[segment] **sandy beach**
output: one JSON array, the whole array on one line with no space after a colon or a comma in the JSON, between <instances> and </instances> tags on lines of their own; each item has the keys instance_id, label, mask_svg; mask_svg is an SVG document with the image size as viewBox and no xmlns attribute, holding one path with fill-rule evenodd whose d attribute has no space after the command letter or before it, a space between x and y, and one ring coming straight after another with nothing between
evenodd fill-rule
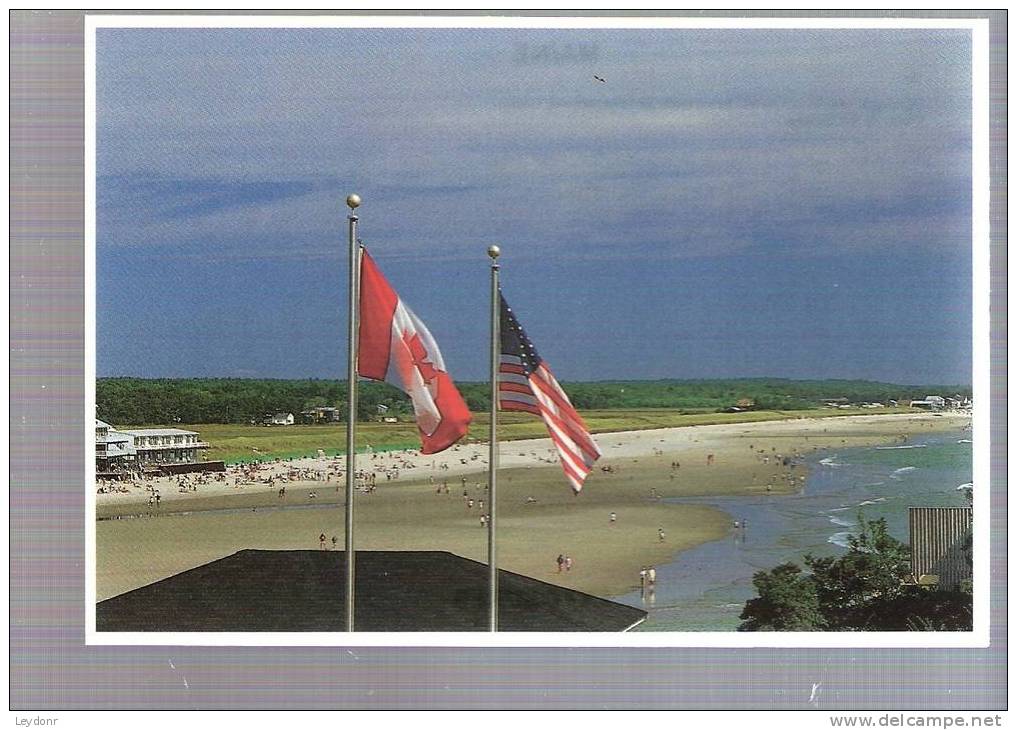
<instances>
[{"instance_id":1,"label":"sandy beach","mask_svg":"<svg viewBox=\"0 0 1017 730\"><path fill-rule=\"evenodd\" d=\"M971 419L961 414L891 414L701 426L599 434L594 436L604 454L580 495L573 496L545 439L500 443L498 532L499 562L501 568L603 596L620 595L638 586L641 566L669 562L677 552L725 536L732 528L732 517L710 506L667 504L667 497L748 494L781 494L799 490L807 476L801 458L817 450L904 442L916 434L965 428ZM99 601L246 548L281 549L319 549L319 535L326 535L326 548L343 548L344 457L270 461L253 471L234 466L217 480L211 475L151 479L96 496L96 584ZM487 444L461 445L432 457L404 451L358 455L356 469L362 473L356 502L357 550L444 550L479 561L486 561L486 531L480 519L486 508ZM572 570L559 573L556 558L561 553L573 558Z\"/></svg>"}]
</instances>

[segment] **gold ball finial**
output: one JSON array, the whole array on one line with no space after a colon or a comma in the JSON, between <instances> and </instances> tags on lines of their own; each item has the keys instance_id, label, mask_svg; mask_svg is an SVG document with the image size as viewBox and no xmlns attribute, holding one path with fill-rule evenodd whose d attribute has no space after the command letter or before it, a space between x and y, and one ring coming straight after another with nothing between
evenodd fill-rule
<instances>
[{"instance_id":1,"label":"gold ball finial","mask_svg":"<svg viewBox=\"0 0 1017 730\"><path fill-rule=\"evenodd\" d=\"M488 256L493 260L495 260L499 257L500 253L500 248L496 245L492 245L488 247L487 252Z\"/></svg>"},{"instance_id":2,"label":"gold ball finial","mask_svg":"<svg viewBox=\"0 0 1017 730\"><path fill-rule=\"evenodd\" d=\"M354 193L347 196L346 203L350 209L355 209L361 205L361 197L357 194Z\"/></svg>"}]
</instances>

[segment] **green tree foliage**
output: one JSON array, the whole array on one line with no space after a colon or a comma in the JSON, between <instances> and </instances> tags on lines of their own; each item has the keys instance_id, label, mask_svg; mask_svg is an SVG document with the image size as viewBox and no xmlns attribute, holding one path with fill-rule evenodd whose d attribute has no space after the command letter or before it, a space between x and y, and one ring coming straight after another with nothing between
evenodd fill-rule
<instances>
[{"instance_id":1,"label":"green tree foliage","mask_svg":"<svg viewBox=\"0 0 1017 730\"><path fill-rule=\"evenodd\" d=\"M97 417L117 425L132 425L180 422L187 423L247 423L261 420L265 414L279 412L297 413L314 405L339 406L345 415L346 383L334 380L183 379L100 378L97 382ZM717 412L731 407L743 399L753 401L758 410L793 410L817 407L823 398L845 398L852 402L918 399L929 393L971 395L971 386L902 386L860 381L796 381L776 379L740 379L736 380L713 380L611 381L562 384L575 406L581 410L665 408L688 412ZM363 382L359 385L358 418L367 420L376 416L378 404L387 406L391 415L409 415L413 411L406 395L385 383ZM489 383L457 383L470 409L479 412L490 409Z\"/></svg>"},{"instance_id":2,"label":"green tree foliage","mask_svg":"<svg viewBox=\"0 0 1017 730\"><path fill-rule=\"evenodd\" d=\"M282 412L298 414L305 409L317 405L338 406L345 416L347 390L345 382L324 380L177 379L102 378L97 381L96 392L97 417L119 426L181 422L195 424L207 423L236 424L258 422L267 414ZM359 387L358 418L367 419L376 417L378 404L390 405L397 414L409 408L409 403L404 394L384 383L362 382Z\"/></svg>"},{"instance_id":3,"label":"green tree foliage","mask_svg":"<svg viewBox=\"0 0 1017 730\"><path fill-rule=\"evenodd\" d=\"M744 621L739 628L744 631L811 631L825 628L824 618L820 610L815 582L802 574L801 568L793 563L785 563L769 571L762 571L754 575L753 582L759 596L748 601L741 616Z\"/></svg>"},{"instance_id":4,"label":"green tree foliage","mask_svg":"<svg viewBox=\"0 0 1017 730\"><path fill-rule=\"evenodd\" d=\"M748 600L740 617L742 631L773 630L895 631L924 630L953 631L970 630L972 625L972 597L969 591L930 590L909 583L910 548L888 534L885 520L866 521L860 517L860 532L850 539L848 552L839 558L806 556L807 575L796 564L788 563L755 574L753 581L759 597Z\"/></svg>"},{"instance_id":5,"label":"green tree foliage","mask_svg":"<svg viewBox=\"0 0 1017 730\"><path fill-rule=\"evenodd\" d=\"M884 604L901 596L906 587L902 584L910 575L910 548L888 534L885 520L867 521L859 517L860 532L850 536L848 553L840 558L806 556L806 563L812 573L822 611L832 629L846 629L864 625L869 621L874 604Z\"/></svg>"}]
</instances>

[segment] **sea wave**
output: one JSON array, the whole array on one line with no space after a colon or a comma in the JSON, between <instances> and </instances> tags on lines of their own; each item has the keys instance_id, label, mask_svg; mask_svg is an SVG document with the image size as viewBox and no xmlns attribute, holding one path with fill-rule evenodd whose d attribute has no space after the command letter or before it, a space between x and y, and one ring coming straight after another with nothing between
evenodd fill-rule
<instances>
[{"instance_id":1,"label":"sea wave","mask_svg":"<svg viewBox=\"0 0 1017 730\"><path fill-rule=\"evenodd\" d=\"M896 480L901 480L901 475L909 473L917 470L917 467L911 466L908 466L896 469L891 473L890 478Z\"/></svg>"},{"instance_id":2,"label":"sea wave","mask_svg":"<svg viewBox=\"0 0 1017 730\"><path fill-rule=\"evenodd\" d=\"M879 497L872 500L866 500L861 502L856 506L866 506L875 504L886 501L886 497Z\"/></svg>"},{"instance_id":3,"label":"sea wave","mask_svg":"<svg viewBox=\"0 0 1017 730\"><path fill-rule=\"evenodd\" d=\"M957 490L968 490L973 489L973 483L969 482L970 483L965 483L960 485L955 489Z\"/></svg>"},{"instance_id":4,"label":"sea wave","mask_svg":"<svg viewBox=\"0 0 1017 730\"><path fill-rule=\"evenodd\" d=\"M849 548L850 546L849 539L852 534L851 532L839 532L830 536L827 540L827 542L844 548Z\"/></svg>"},{"instance_id":5,"label":"sea wave","mask_svg":"<svg viewBox=\"0 0 1017 730\"><path fill-rule=\"evenodd\" d=\"M961 444L968 444L972 443L972 440L968 439L961 439L956 442L956 443Z\"/></svg>"},{"instance_id":6,"label":"sea wave","mask_svg":"<svg viewBox=\"0 0 1017 730\"><path fill-rule=\"evenodd\" d=\"M820 465L835 467L843 466L843 464L835 461L835 457L828 457L819 461Z\"/></svg>"},{"instance_id":7,"label":"sea wave","mask_svg":"<svg viewBox=\"0 0 1017 730\"><path fill-rule=\"evenodd\" d=\"M890 446L880 446L874 447L878 450L890 450L907 449L926 448L928 444L914 444L912 445Z\"/></svg>"},{"instance_id":8,"label":"sea wave","mask_svg":"<svg viewBox=\"0 0 1017 730\"><path fill-rule=\"evenodd\" d=\"M854 527L856 523L848 521L835 517L830 517L829 520L832 524L843 527Z\"/></svg>"}]
</instances>

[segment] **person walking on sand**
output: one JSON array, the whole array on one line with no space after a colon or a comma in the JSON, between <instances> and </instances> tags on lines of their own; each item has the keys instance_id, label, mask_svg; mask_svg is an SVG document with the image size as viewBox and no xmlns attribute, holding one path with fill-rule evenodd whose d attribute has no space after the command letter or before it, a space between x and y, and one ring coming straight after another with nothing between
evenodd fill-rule
<instances>
[{"instance_id":1,"label":"person walking on sand","mask_svg":"<svg viewBox=\"0 0 1017 730\"><path fill-rule=\"evenodd\" d=\"M663 529L662 527L658 529L658 533L659 542L664 542L665 540L665 534Z\"/></svg>"},{"instance_id":2,"label":"person walking on sand","mask_svg":"<svg viewBox=\"0 0 1017 730\"><path fill-rule=\"evenodd\" d=\"M654 566L649 566L646 572L646 576L647 584L651 587L655 585L656 578L656 574Z\"/></svg>"},{"instance_id":3,"label":"person walking on sand","mask_svg":"<svg viewBox=\"0 0 1017 730\"><path fill-rule=\"evenodd\" d=\"M570 571L573 564L573 559L569 556L566 555L564 561L565 568L566 572Z\"/></svg>"},{"instance_id":4,"label":"person walking on sand","mask_svg":"<svg viewBox=\"0 0 1017 730\"><path fill-rule=\"evenodd\" d=\"M609 516L609 522L611 525L615 524L617 517L616 513L612 511Z\"/></svg>"},{"instance_id":5,"label":"person walking on sand","mask_svg":"<svg viewBox=\"0 0 1017 730\"><path fill-rule=\"evenodd\" d=\"M558 573L562 572L565 562L565 558L563 554L559 554L557 558Z\"/></svg>"},{"instance_id":6,"label":"person walking on sand","mask_svg":"<svg viewBox=\"0 0 1017 730\"><path fill-rule=\"evenodd\" d=\"M333 551L337 549L337 538L336 536L332 536L331 541L332 545L332 549Z\"/></svg>"},{"instance_id":7,"label":"person walking on sand","mask_svg":"<svg viewBox=\"0 0 1017 730\"><path fill-rule=\"evenodd\" d=\"M326 537L324 533L321 533L319 537L319 545L321 550L325 550L326 548Z\"/></svg>"}]
</instances>

